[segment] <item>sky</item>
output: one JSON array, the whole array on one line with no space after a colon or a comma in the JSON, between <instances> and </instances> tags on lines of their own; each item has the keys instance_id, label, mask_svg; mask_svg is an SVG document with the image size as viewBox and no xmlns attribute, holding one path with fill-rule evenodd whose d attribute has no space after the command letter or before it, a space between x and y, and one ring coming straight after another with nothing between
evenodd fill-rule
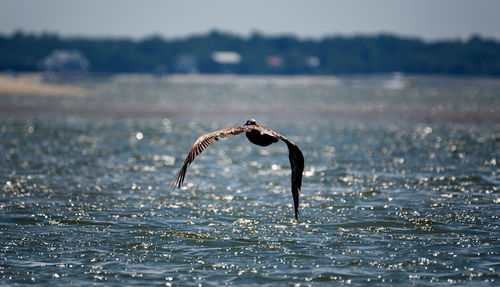
<instances>
[{"instance_id":1,"label":"sky","mask_svg":"<svg viewBox=\"0 0 500 287\"><path fill-rule=\"evenodd\" d=\"M167 38L176 38L205 33L215 30L247 36L257 32L267 35L293 35L303 38L318 38L329 36L375 35L385 33L408 37L417 37L425 40L466 39L474 35L500 40L500 1L495 0L279 0L182 0L177 1L163 0L87 0L83 1L67 0L0 0L0 34L10 34L17 31L40 33L47 32L67 36L113 37L144 38L155 34Z\"/></svg>"}]
</instances>

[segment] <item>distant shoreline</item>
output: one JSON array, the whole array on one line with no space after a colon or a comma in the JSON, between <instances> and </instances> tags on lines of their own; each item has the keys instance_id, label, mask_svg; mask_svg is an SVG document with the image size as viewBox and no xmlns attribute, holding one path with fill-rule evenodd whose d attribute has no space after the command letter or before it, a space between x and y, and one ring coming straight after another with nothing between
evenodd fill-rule
<instances>
[{"instance_id":1,"label":"distant shoreline","mask_svg":"<svg viewBox=\"0 0 500 287\"><path fill-rule=\"evenodd\" d=\"M61 37L57 35L24 33L20 32L10 35L0 35L1 49L8 57L0 58L0 68L4 71L73 71L103 73L142 73L161 74L198 72L202 74L232 73L243 75L323 75L370 74L400 72L407 74L489 76L500 76L500 41L475 35L467 39L426 41L421 39L388 34L341 36L327 36L316 40L299 38L291 36L266 36L256 33L249 37L242 37L231 34L214 31L209 33L180 39L164 39L156 35L138 40L123 38Z\"/></svg>"},{"instance_id":2,"label":"distant shoreline","mask_svg":"<svg viewBox=\"0 0 500 287\"><path fill-rule=\"evenodd\" d=\"M340 83L340 78L336 76L312 75L251 75L229 74L206 74L194 73L192 74L167 74L158 76L151 74L117 74L110 76L116 81L129 81L160 80L173 83L200 84L224 84L228 83L249 84L286 84L305 85L318 83L335 85Z\"/></svg>"},{"instance_id":3,"label":"distant shoreline","mask_svg":"<svg viewBox=\"0 0 500 287\"><path fill-rule=\"evenodd\" d=\"M11 76L7 74L0 74L0 95L43 95L66 96L80 96L88 94L90 92L82 88L66 84L62 84L46 83L42 81L42 74L38 73L27 73L25 74L18 74L15 76Z\"/></svg>"},{"instance_id":4,"label":"distant shoreline","mask_svg":"<svg viewBox=\"0 0 500 287\"><path fill-rule=\"evenodd\" d=\"M339 76L299 75L294 76L215 74L168 74L164 75L146 74L87 74L71 78L59 77L41 73L0 74L0 114L46 114L92 116L133 117L236 117L242 113L249 113L257 117L287 118L292 112L302 118L314 118L319 119L332 118L349 121L384 121L437 122L448 121L453 122L500 123L500 115L496 107L493 91L500 87L500 78L478 77L465 79L455 76L439 76L435 77L400 74L390 74ZM453 93L445 94L449 108L439 108L440 102L417 105L423 101L430 101L416 96L420 85L425 82L433 93L441 92L431 87L439 87L443 79L457 91L467 89L471 101L480 100L479 96L489 90L491 105L480 104L480 109L452 109ZM229 95L211 98L220 104L199 106L190 103L206 100L190 95L190 91L195 93L199 90L215 91L216 95L223 94L227 90L229 94L234 94L237 102L239 93L246 96L234 109L223 107L225 99L232 99ZM285 95L297 90L302 91L303 106L286 105L287 101L294 99ZM369 106L359 103L360 93L375 89L374 95L364 98ZM278 92L275 102L259 96L263 91ZM307 100L308 92L323 90L323 97L311 97L312 103ZM386 95L402 105L385 105L381 95ZM284 104L294 110L272 108L274 104ZM338 96L339 102L321 102ZM405 105L405 100L416 101L413 106ZM357 92L353 95L349 95L348 91L354 88ZM350 102L350 97L358 97L358 101ZM264 105L254 101L254 95L256 100L264 101Z\"/></svg>"}]
</instances>

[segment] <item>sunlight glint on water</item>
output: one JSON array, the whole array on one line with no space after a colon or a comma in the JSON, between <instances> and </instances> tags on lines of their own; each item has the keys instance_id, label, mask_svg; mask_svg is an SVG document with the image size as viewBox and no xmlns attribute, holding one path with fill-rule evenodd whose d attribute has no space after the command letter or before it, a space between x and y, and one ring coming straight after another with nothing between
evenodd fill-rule
<instances>
[{"instance_id":1,"label":"sunlight glint on water","mask_svg":"<svg viewBox=\"0 0 500 287\"><path fill-rule=\"evenodd\" d=\"M415 79L415 85L399 91L385 90L371 82L347 79L337 84L292 85L244 82L209 84L158 82L96 82L98 93L84 98L34 98L0 97L3 104L20 107L51 102L62 111L39 109L40 113L30 114L22 112L1 115L0 150L4 159L0 165L0 285L36 283L43 285L180 285L193 284L212 285L235 284L276 286L295 283L328 285L338 283L360 285L375 282L379 285L411 284L422 285L447 285L451 283L489 286L499 283L499 171L500 129L496 120L499 95L496 82L467 83L480 91L471 102L470 94L460 81L441 82L428 79ZM250 116L291 139L302 149L306 159L299 222L294 220L290 187L290 173L286 146L282 143L263 148L249 144L243 135L219 141L207 150L190 166L184 186L173 192L168 185L196 138L203 133L232 125L243 124ZM68 115L66 107L80 105L85 114ZM135 109L143 113L123 115L116 111Z\"/></svg>"}]
</instances>

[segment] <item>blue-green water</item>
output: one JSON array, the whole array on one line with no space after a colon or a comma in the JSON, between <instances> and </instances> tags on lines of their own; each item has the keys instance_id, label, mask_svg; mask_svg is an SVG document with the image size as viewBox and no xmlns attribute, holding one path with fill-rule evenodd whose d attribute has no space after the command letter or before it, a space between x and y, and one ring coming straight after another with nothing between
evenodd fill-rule
<instances>
[{"instance_id":1,"label":"blue-green water","mask_svg":"<svg viewBox=\"0 0 500 287\"><path fill-rule=\"evenodd\" d=\"M379 286L424 285L447 285L496 286L500 281L500 176L498 168L500 145L499 111L500 85L496 80L415 78L410 86L399 89L385 89L378 79L316 80L311 82L246 80L237 79L215 83L164 81L152 79L89 81L81 84L94 92L84 97L18 96L0 95L0 189L0 285L150 285L254 286L299 285L328 286L338 284L358 286L375 283ZM196 138L203 133L233 125L243 124L250 117L254 117L263 124L292 139L304 152L305 166L299 220L294 219L290 189L290 175L286 144L280 143L264 148L251 145L243 135L225 139L207 149L190 167L183 188L173 192L168 185Z\"/></svg>"}]
</instances>

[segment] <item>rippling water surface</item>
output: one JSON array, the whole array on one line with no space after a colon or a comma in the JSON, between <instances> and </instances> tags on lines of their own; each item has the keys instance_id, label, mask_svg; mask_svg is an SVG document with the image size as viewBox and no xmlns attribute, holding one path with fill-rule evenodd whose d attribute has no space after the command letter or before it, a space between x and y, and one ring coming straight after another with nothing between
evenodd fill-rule
<instances>
[{"instance_id":1,"label":"rippling water surface","mask_svg":"<svg viewBox=\"0 0 500 287\"><path fill-rule=\"evenodd\" d=\"M42 285L223 285L366 285L374 282L378 285L447 285L451 284L494 286L500 282L500 177L498 167L500 144L499 114L500 84L493 80L417 79L404 89L385 89L378 79L356 79L296 81L244 80L239 79L209 83L202 81L117 80L91 81L81 84L94 92L84 97L68 98L45 96L1 96L0 131L0 285L36 283ZM243 124L250 116L296 142L305 155L305 166L299 220L294 219L290 189L290 174L286 144L280 143L264 148L252 145L242 136L227 138L211 146L190 166L184 186L173 192L168 185L196 138L203 133L233 125Z\"/></svg>"}]
</instances>

